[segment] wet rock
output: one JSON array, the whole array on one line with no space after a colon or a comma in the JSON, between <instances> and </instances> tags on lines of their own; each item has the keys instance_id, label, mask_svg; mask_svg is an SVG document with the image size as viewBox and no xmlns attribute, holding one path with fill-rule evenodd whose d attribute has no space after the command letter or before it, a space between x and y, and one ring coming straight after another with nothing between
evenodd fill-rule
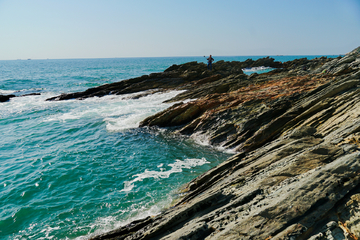
<instances>
[{"instance_id":1,"label":"wet rock","mask_svg":"<svg viewBox=\"0 0 360 240\"><path fill-rule=\"evenodd\" d=\"M29 94L17 95L12 94L10 95L0 95L0 102L6 102L10 100L10 98L19 97L31 96L38 95L42 95L39 93L27 93Z\"/></svg>"},{"instance_id":2,"label":"wet rock","mask_svg":"<svg viewBox=\"0 0 360 240\"><path fill-rule=\"evenodd\" d=\"M39 93L30 93L26 94L20 95L20 97L29 96L33 96L42 95Z\"/></svg>"},{"instance_id":3,"label":"wet rock","mask_svg":"<svg viewBox=\"0 0 360 240\"><path fill-rule=\"evenodd\" d=\"M5 102L11 100L9 99L15 97L15 95L0 95L0 102Z\"/></svg>"}]
</instances>

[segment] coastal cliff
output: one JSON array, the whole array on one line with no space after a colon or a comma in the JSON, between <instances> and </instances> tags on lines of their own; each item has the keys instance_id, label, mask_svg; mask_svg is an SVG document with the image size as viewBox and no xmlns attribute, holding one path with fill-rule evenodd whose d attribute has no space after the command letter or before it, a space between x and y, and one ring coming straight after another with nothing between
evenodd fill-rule
<instances>
[{"instance_id":1,"label":"coastal cliff","mask_svg":"<svg viewBox=\"0 0 360 240\"><path fill-rule=\"evenodd\" d=\"M219 61L213 64L213 71L207 71L205 64L193 62L180 65L173 65L162 73L156 73L94 88L80 93L64 94L48 100L82 99L87 97L140 92L138 97L158 91L185 90L168 102L174 102L173 106L142 121L139 127L171 127L175 133L195 137L201 136L211 145L233 150L237 153L219 165L191 181L183 187L181 196L173 206L156 216L151 216L98 236L92 239L319 239L358 239L360 235L360 86L360 46L342 57L330 59L324 57L311 60L303 59L282 63L266 58L258 61L232 62ZM241 69L255 66L268 66L276 69L267 73L245 75Z\"/></svg>"}]
</instances>

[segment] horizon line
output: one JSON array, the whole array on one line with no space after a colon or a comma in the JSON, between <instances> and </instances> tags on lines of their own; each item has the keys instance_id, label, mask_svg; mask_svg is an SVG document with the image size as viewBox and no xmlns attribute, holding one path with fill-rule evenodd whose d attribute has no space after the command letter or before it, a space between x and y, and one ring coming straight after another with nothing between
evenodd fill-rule
<instances>
[{"instance_id":1,"label":"horizon line","mask_svg":"<svg viewBox=\"0 0 360 240\"><path fill-rule=\"evenodd\" d=\"M181 58L202 57L206 57L207 55L204 56L200 55L194 55L192 56L167 56L145 57L85 57L63 58L28 58L6 59L0 59L0 61L18 61L37 60L72 60L103 59L125 59L146 58ZM345 54L343 53L341 54L326 54L328 55L320 54L287 54L265 55L213 55L211 56L215 57L271 57L292 56L325 56L323 57L330 56L344 56Z\"/></svg>"}]
</instances>

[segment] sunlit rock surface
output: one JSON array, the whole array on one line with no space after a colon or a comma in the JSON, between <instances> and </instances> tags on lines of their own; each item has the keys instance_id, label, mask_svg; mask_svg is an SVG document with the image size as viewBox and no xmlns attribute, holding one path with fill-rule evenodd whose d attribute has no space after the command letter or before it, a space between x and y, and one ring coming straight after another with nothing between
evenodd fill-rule
<instances>
[{"instance_id":1,"label":"sunlit rock surface","mask_svg":"<svg viewBox=\"0 0 360 240\"><path fill-rule=\"evenodd\" d=\"M312 60L300 59L284 63L273 63L275 70L268 73L246 76L241 70L245 62L216 62L213 71L205 71L206 66L195 62L171 67L163 73L155 74L111 85L109 94L120 94L130 91L136 92L152 89L158 91L173 89L187 90L172 99L173 106L146 119L141 123L141 127L171 127L175 133L195 137L203 136L212 145L235 151L234 155L219 165L191 181L182 188L183 195L174 205L159 215L146 218L92 239L314 239L358 239L360 235L360 94L360 47L342 57L333 59L319 58ZM99 87L91 90L53 99L81 98L98 94L106 88Z\"/></svg>"}]
</instances>

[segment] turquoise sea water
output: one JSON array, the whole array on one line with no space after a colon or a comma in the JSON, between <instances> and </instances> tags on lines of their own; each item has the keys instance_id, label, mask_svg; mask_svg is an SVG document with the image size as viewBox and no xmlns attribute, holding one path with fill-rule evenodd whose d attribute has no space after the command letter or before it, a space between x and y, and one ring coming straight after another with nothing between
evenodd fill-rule
<instances>
[{"instance_id":1,"label":"turquoise sea water","mask_svg":"<svg viewBox=\"0 0 360 240\"><path fill-rule=\"evenodd\" d=\"M0 94L11 94L20 95L37 92L41 95L12 98L9 102L0 103L0 235L0 239L86 239L90 236L121 226L133 220L159 213L163 207L167 207L176 196L176 191L180 186L225 160L230 155L181 136L174 136L166 129L137 128L138 124L144 118L170 106L161 102L177 94L173 92L149 96L134 100L126 96L108 96L101 98L90 98L82 101L74 100L58 102L48 102L44 99L66 92L82 91L88 88L164 70L173 64L178 64L190 61L205 61L204 57L171 57L165 58L88 59L54 60L26 60L0 61ZM275 56L275 60L286 61L305 56ZM248 57L214 57L215 59L245 61ZM268 69L256 69L256 71L268 71ZM255 60L262 56L250 57ZM248 75L253 70L247 70Z\"/></svg>"}]
</instances>

